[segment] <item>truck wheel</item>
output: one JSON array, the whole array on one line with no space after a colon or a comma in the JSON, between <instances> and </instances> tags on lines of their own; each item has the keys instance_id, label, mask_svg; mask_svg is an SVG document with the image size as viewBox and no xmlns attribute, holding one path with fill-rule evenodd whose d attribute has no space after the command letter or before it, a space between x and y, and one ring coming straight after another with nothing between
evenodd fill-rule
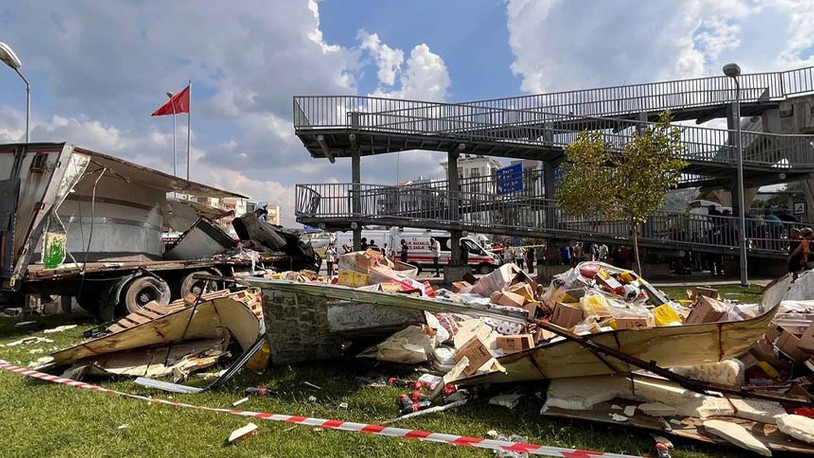
<instances>
[{"instance_id":1,"label":"truck wheel","mask_svg":"<svg viewBox=\"0 0 814 458\"><path fill-rule=\"evenodd\" d=\"M481 264L478 269L479 274L487 274L491 273L494 269L493 265L487 264Z\"/></svg>"},{"instance_id":2,"label":"truck wheel","mask_svg":"<svg viewBox=\"0 0 814 458\"><path fill-rule=\"evenodd\" d=\"M128 283L124 288L122 292L122 300L128 313L134 312L140 309L150 302L154 301L163 306L169 305L171 296L170 289L165 281L151 276L143 276L135 279Z\"/></svg>"},{"instance_id":3,"label":"truck wheel","mask_svg":"<svg viewBox=\"0 0 814 458\"><path fill-rule=\"evenodd\" d=\"M212 275L211 272L205 271L196 271L186 275L182 280L179 291L181 300L189 294L197 296L204 293L218 290L219 286L218 282L211 280L204 280L192 278L196 275Z\"/></svg>"},{"instance_id":4,"label":"truck wheel","mask_svg":"<svg viewBox=\"0 0 814 458\"><path fill-rule=\"evenodd\" d=\"M76 297L77 304L87 311L96 314L98 314L101 307L101 300L99 291L89 285L87 283Z\"/></svg>"}]
</instances>

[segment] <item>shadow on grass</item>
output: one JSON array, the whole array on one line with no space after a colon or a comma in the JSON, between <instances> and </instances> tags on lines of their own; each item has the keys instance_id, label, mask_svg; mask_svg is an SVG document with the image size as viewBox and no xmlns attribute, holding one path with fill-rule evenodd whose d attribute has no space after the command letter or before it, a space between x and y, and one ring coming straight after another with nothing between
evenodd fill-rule
<instances>
[{"instance_id":1,"label":"shadow on grass","mask_svg":"<svg viewBox=\"0 0 814 458\"><path fill-rule=\"evenodd\" d=\"M20 317L5 318L0 318L0 339L4 339L31 334L59 326L64 325L76 324L80 326L92 327L102 323L97 318L86 312L73 312L44 316L33 316L24 318ZM17 323L25 322L27 321L33 321L34 323L17 327Z\"/></svg>"}]
</instances>

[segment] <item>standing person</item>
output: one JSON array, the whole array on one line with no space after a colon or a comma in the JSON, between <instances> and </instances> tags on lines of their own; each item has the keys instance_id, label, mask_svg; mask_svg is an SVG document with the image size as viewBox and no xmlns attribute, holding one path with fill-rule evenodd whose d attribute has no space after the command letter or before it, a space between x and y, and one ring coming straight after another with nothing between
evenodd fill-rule
<instances>
[{"instance_id":1,"label":"standing person","mask_svg":"<svg viewBox=\"0 0 814 458\"><path fill-rule=\"evenodd\" d=\"M569 244L565 244L559 248L560 259L561 261L561 265L571 265L572 252L572 248Z\"/></svg>"},{"instance_id":2,"label":"standing person","mask_svg":"<svg viewBox=\"0 0 814 458\"><path fill-rule=\"evenodd\" d=\"M589 241L587 241L582 244L582 252L584 261L595 261L595 244Z\"/></svg>"},{"instance_id":3,"label":"standing person","mask_svg":"<svg viewBox=\"0 0 814 458\"><path fill-rule=\"evenodd\" d=\"M430 248L431 256L433 259L433 265L435 272L436 277L440 276L439 263L440 253L441 249L439 241L433 237L430 240Z\"/></svg>"},{"instance_id":4,"label":"standing person","mask_svg":"<svg viewBox=\"0 0 814 458\"><path fill-rule=\"evenodd\" d=\"M535 248L531 247L527 248L526 249L526 259L527 269L529 273L534 273L534 268Z\"/></svg>"},{"instance_id":5,"label":"standing person","mask_svg":"<svg viewBox=\"0 0 814 458\"><path fill-rule=\"evenodd\" d=\"M630 251L628 246L624 245L620 247L619 258L619 267L626 269L628 268L629 256Z\"/></svg>"},{"instance_id":6,"label":"standing person","mask_svg":"<svg viewBox=\"0 0 814 458\"><path fill-rule=\"evenodd\" d=\"M381 250L382 254L386 257L390 257L390 253L388 251L388 244L386 243L384 243L382 248Z\"/></svg>"},{"instance_id":7,"label":"standing person","mask_svg":"<svg viewBox=\"0 0 814 458\"><path fill-rule=\"evenodd\" d=\"M521 271L524 270L524 250L521 245L517 247L516 246L514 250L514 254L515 264L517 265Z\"/></svg>"},{"instance_id":8,"label":"standing person","mask_svg":"<svg viewBox=\"0 0 814 458\"><path fill-rule=\"evenodd\" d=\"M514 254L514 250L510 243L505 244L504 253L504 263L515 263Z\"/></svg>"},{"instance_id":9,"label":"standing person","mask_svg":"<svg viewBox=\"0 0 814 458\"><path fill-rule=\"evenodd\" d=\"M469 264L469 251L468 247L464 242L462 239L459 246L460 248L460 255L461 265L466 266L470 265Z\"/></svg>"},{"instance_id":10,"label":"standing person","mask_svg":"<svg viewBox=\"0 0 814 458\"><path fill-rule=\"evenodd\" d=\"M400 261L404 263L407 263L408 257L408 251L409 249L406 240L402 239L401 241L400 254Z\"/></svg>"},{"instance_id":11,"label":"standing person","mask_svg":"<svg viewBox=\"0 0 814 458\"><path fill-rule=\"evenodd\" d=\"M327 248L325 252L327 268L327 273L328 277L332 277L334 274L333 267L336 260L337 255L337 251L334 244L330 243Z\"/></svg>"},{"instance_id":12,"label":"standing person","mask_svg":"<svg viewBox=\"0 0 814 458\"><path fill-rule=\"evenodd\" d=\"M361 241L360 247L362 251L366 251L367 250L369 246L367 240L367 238L362 238Z\"/></svg>"},{"instance_id":13,"label":"standing person","mask_svg":"<svg viewBox=\"0 0 814 458\"><path fill-rule=\"evenodd\" d=\"M799 246L791 253L790 258L799 255L802 257L801 262L804 270L808 270L814 268L814 256L812 256L812 252L814 249L811 242L814 237L814 231L809 228L805 228L801 231L802 239Z\"/></svg>"},{"instance_id":14,"label":"standing person","mask_svg":"<svg viewBox=\"0 0 814 458\"><path fill-rule=\"evenodd\" d=\"M802 254L798 252L800 251L799 248L802 242L799 229L792 228L789 235L788 250L789 255L787 260L788 262L788 270L792 275L793 281L797 279L802 266Z\"/></svg>"},{"instance_id":15,"label":"standing person","mask_svg":"<svg viewBox=\"0 0 814 458\"><path fill-rule=\"evenodd\" d=\"M609 253L609 249L607 245L603 243L598 246L598 260L602 262L607 262L607 258Z\"/></svg>"}]
</instances>

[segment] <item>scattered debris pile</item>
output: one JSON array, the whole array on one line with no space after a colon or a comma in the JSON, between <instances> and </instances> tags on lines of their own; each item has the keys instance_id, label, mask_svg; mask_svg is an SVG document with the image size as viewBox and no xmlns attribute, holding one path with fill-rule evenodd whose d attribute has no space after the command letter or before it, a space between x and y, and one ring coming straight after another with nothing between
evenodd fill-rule
<instances>
[{"instance_id":1,"label":"scattered debris pile","mask_svg":"<svg viewBox=\"0 0 814 458\"><path fill-rule=\"evenodd\" d=\"M768 285L759 305L722 300L715 289L699 288L688 291L687 299L672 300L635 273L597 262L586 262L553 279L548 288L538 284L514 264L507 264L473 283L457 282L439 290L416 280L413 267L391 261L374 250L339 256L339 277L331 279L312 270L290 271L237 280L250 288L238 292L220 291L171 303L168 308L150 304L81 343L53 354L48 368L68 368L66 376L94 374L184 378L191 372L214 365L228 356L232 338L243 351L240 364L252 367L352 356L399 364L423 365L428 372L416 381L392 378L384 383L406 390L395 402L401 416L386 423L463 406L490 391L489 405L511 409L536 400L527 390L532 385L544 402L541 415L629 425L703 441L732 444L768 456L774 451L814 452L814 389L814 324L814 274L803 275L791 288L789 276ZM257 395L274 395L265 388L257 388ZM811 286L811 296L797 297Z\"/></svg>"},{"instance_id":2,"label":"scattered debris pile","mask_svg":"<svg viewBox=\"0 0 814 458\"><path fill-rule=\"evenodd\" d=\"M265 333L259 292L251 288L237 292L219 291L198 296L190 295L167 306L161 306L154 302L103 329L98 330L87 340L52 354L50 360L39 369L55 370L67 367L62 375L77 380L89 375L104 376L127 376L153 378L171 376L175 382L185 380L190 373L211 367L231 356L230 345L233 338L241 350L246 351ZM266 367L262 362L257 364L259 369Z\"/></svg>"}]
</instances>

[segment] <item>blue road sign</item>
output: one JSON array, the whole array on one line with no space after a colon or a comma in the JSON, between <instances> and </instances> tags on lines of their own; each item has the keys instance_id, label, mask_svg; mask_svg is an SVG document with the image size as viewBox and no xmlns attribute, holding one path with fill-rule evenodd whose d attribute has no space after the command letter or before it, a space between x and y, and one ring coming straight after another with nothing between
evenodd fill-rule
<instances>
[{"instance_id":1,"label":"blue road sign","mask_svg":"<svg viewBox=\"0 0 814 458\"><path fill-rule=\"evenodd\" d=\"M564 175L564 173L563 169L559 166L557 166L554 170L553 175L554 181L558 181L562 179Z\"/></svg>"},{"instance_id":2,"label":"blue road sign","mask_svg":"<svg viewBox=\"0 0 814 458\"><path fill-rule=\"evenodd\" d=\"M517 164L502 168L496 171L497 193L500 194L507 194L515 192L522 191L523 187L523 173L522 164Z\"/></svg>"}]
</instances>

